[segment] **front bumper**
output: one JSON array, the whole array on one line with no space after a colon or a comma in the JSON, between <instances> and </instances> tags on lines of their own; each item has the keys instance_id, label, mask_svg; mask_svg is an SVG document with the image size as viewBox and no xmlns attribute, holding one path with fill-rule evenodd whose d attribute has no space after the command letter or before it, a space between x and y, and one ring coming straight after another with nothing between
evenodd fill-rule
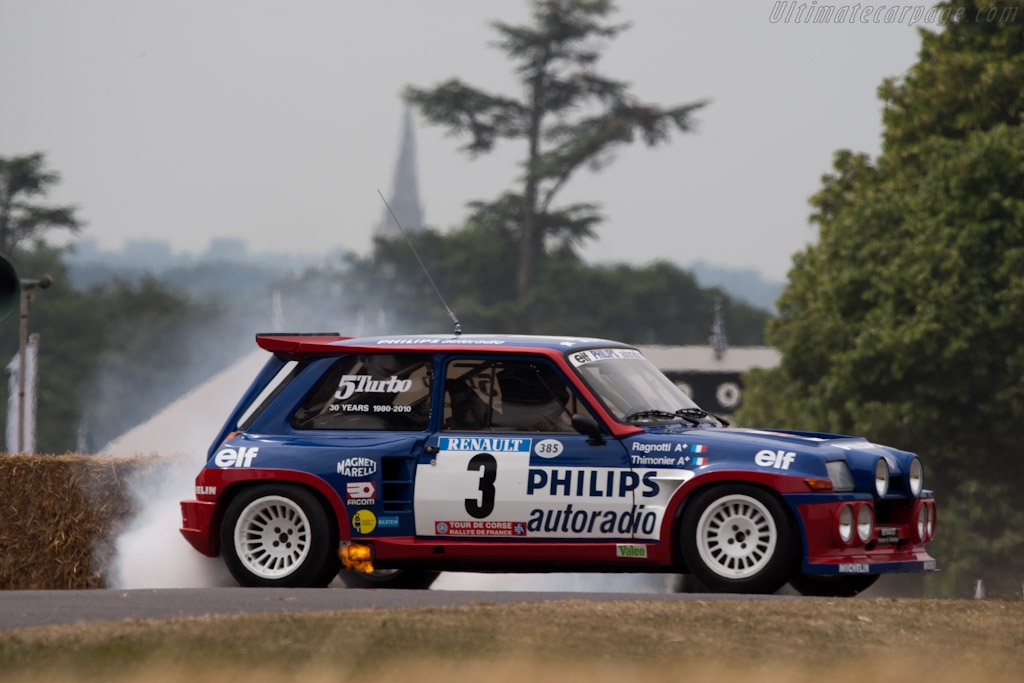
<instances>
[{"instance_id":1,"label":"front bumper","mask_svg":"<svg viewBox=\"0 0 1024 683\"><path fill-rule=\"evenodd\" d=\"M180 501L182 517L182 527L180 531L186 540L199 552L210 557L215 557L220 553L214 530L213 518L217 503L195 500Z\"/></svg>"},{"instance_id":2,"label":"front bumper","mask_svg":"<svg viewBox=\"0 0 1024 683\"><path fill-rule=\"evenodd\" d=\"M803 534L804 551L801 571L806 574L875 574L937 571L936 562L925 550L925 544L934 537L934 530L922 535L917 528L917 515L922 505L934 505L934 500L929 496L913 499L894 498L877 501L869 494L848 493L832 494L792 494L784 496L794 513ZM844 542L838 532L837 523L841 509L848 504L857 508L866 505L871 505L875 522L872 532L867 541L861 541L855 528L851 540Z\"/></svg>"}]
</instances>

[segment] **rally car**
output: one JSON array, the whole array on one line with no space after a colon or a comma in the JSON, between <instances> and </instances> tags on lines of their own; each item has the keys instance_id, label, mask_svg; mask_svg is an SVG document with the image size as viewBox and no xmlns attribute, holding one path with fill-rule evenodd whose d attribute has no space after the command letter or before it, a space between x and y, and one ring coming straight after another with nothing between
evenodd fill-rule
<instances>
[{"instance_id":1,"label":"rally car","mask_svg":"<svg viewBox=\"0 0 1024 683\"><path fill-rule=\"evenodd\" d=\"M851 596L868 587L883 573L936 570L924 545L935 537L936 507L918 456L853 437L819 433L732 428L699 408L632 346L606 340L565 337L455 335L353 338L332 335L266 334L256 340L271 355L215 439L196 481L195 499L182 501L183 535L201 554L223 557L234 578L244 586L324 586L339 574L348 586L428 587L440 571L530 571L665 572L691 574L712 592L772 593L788 582L805 595Z\"/></svg>"}]
</instances>

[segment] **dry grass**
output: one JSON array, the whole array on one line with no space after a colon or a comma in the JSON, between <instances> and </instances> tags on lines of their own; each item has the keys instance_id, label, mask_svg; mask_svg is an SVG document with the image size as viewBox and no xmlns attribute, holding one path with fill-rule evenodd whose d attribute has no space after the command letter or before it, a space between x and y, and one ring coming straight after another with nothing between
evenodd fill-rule
<instances>
[{"instance_id":1,"label":"dry grass","mask_svg":"<svg viewBox=\"0 0 1024 683\"><path fill-rule=\"evenodd\" d=\"M133 499L126 488L130 478L153 470L162 460L155 457L124 459L83 455L39 456L0 454L0 491L4 492L0 506L0 589L64 589L105 587L113 553L111 547L118 524L133 514Z\"/></svg>"},{"instance_id":2,"label":"dry grass","mask_svg":"<svg viewBox=\"0 0 1024 683\"><path fill-rule=\"evenodd\" d=\"M0 672L12 680L125 681L196 681L243 677L251 681L273 680L308 681L358 680L367 683L414 675L418 682L553 680L589 683L674 680L719 680L820 681L825 673L831 683L868 679L1018 681L1024 678L1024 603L877 599L844 601L616 603L567 602L525 605L483 605L455 608L368 609L326 613L215 617L44 627L0 633Z\"/></svg>"},{"instance_id":3,"label":"dry grass","mask_svg":"<svg viewBox=\"0 0 1024 683\"><path fill-rule=\"evenodd\" d=\"M798 664L755 672L727 666L680 662L674 665L569 665L561 663L541 663L515 658L467 662L411 662L384 666L370 674L353 677L346 661L353 656L339 647L336 665L328 667L304 667L291 671L259 669L245 665L199 671L163 665L128 673L118 673L103 678L104 683L219 683L243 680L247 683L349 683L355 679L360 683L482 683L524 683L529 681L564 683L673 683L687 682L742 683L860 683L867 681L927 681L931 683L1019 683L1021 677L996 674L980 674L970 669L936 670L904 662L894 664L871 662L841 670L813 670ZM10 683L75 682L85 680L73 672L62 674L4 676L3 680Z\"/></svg>"}]
</instances>

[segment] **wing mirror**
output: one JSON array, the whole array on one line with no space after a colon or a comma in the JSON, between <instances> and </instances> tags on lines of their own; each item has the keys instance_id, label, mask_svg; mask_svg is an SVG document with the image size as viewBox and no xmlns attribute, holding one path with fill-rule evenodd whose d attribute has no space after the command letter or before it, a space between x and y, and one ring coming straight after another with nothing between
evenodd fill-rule
<instances>
[{"instance_id":1,"label":"wing mirror","mask_svg":"<svg viewBox=\"0 0 1024 683\"><path fill-rule=\"evenodd\" d=\"M593 418L587 415L577 413L572 415L571 419L571 423L574 429L581 434L590 437L587 442L592 445L600 445L605 442L600 428Z\"/></svg>"}]
</instances>

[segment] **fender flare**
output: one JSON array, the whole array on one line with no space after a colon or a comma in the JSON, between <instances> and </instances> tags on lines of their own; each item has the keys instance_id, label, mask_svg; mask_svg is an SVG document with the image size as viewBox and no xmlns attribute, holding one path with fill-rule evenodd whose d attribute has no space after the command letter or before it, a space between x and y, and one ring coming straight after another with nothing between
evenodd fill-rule
<instances>
[{"instance_id":1,"label":"fender flare","mask_svg":"<svg viewBox=\"0 0 1024 683\"><path fill-rule=\"evenodd\" d=\"M197 479L197 485L211 485L217 487L216 507L210 525L209 532L213 549L219 553L219 530L224 511L234 497L247 485L262 483L288 483L297 484L309 489L320 499L328 513L333 512L340 542L351 540L350 521L347 509L336 490L320 477L296 470L280 469L264 469L251 468L243 470L213 469L204 469Z\"/></svg>"},{"instance_id":2,"label":"fender flare","mask_svg":"<svg viewBox=\"0 0 1024 683\"><path fill-rule=\"evenodd\" d=\"M804 477L746 470L722 469L699 474L682 485L673 495L666 507L660 531L660 549L661 557L659 563L672 566L686 567L676 540L683 515L693 494L712 485L732 483L742 483L754 485L778 496L786 509L792 516L790 521L799 534L802 553L806 553L805 531L798 515L794 513L783 494L809 492Z\"/></svg>"}]
</instances>

